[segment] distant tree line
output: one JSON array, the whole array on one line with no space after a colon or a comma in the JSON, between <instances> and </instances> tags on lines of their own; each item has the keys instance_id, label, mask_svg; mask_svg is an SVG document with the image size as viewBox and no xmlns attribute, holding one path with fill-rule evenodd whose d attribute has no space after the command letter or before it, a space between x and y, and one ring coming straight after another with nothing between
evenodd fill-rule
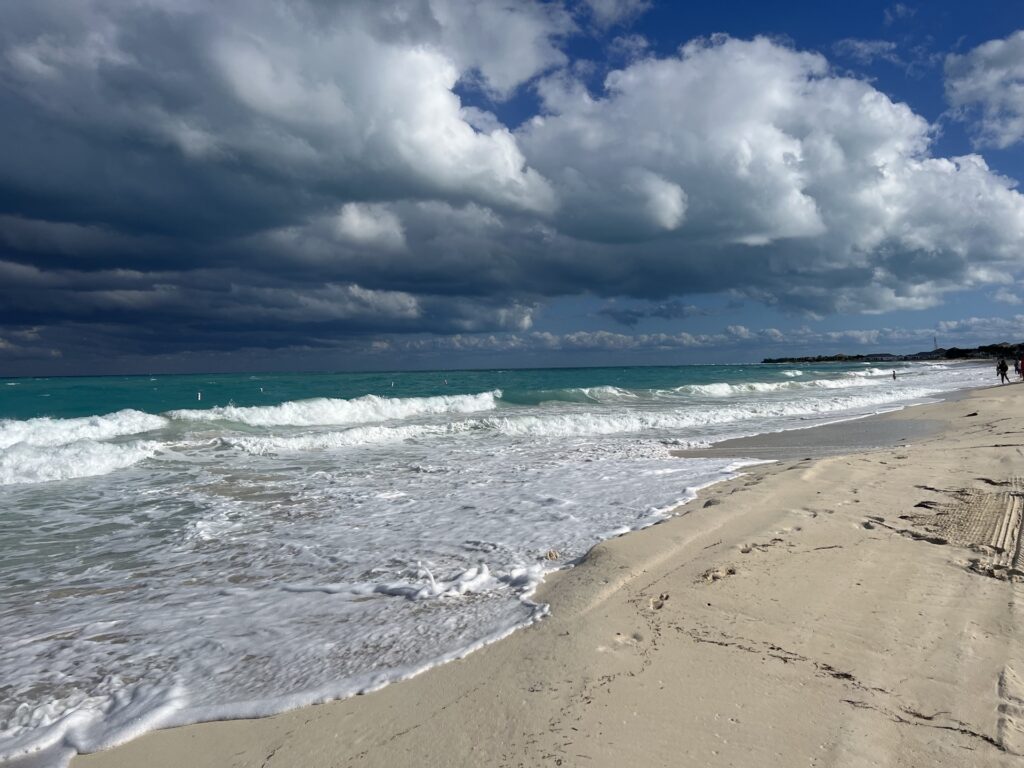
<instances>
[{"instance_id":1,"label":"distant tree line","mask_svg":"<svg viewBox=\"0 0 1024 768\"><path fill-rule=\"evenodd\" d=\"M1024 349L1024 344L1001 343L986 345L971 348L939 348L934 350L907 354L875 353L850 355L846 354L824 355L796 357L766 358L761 361L766 364L777 363L793 364L798 363L855 362L880 362L958 359L985 359L1001 357L1014 357L1020 355Z\"/></svg>"}]
</instances>

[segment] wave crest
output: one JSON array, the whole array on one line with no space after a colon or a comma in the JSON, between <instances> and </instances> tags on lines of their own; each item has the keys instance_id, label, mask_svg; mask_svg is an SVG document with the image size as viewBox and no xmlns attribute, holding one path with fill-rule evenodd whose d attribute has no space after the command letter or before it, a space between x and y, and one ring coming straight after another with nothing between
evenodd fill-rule
<instances>
[{"instance_id":1,"label":"wave crest","mask_svg":"<svg viewBox=\"0 0 1024 768\"><path fill-rule=\"evenodd\" d=\"M225 421L263 427L278 426L322 426L381 422L448 413L468 413L495 409L502 394L500 390L467 395L450 395L413 398L390 398L368 395L352 399L320 398L287 402L272 406L220 406L208 409L170 411L167 415L175 420L200 422Z\"/></svg>"},{"instance_id":2,"label":"wave crest","mask_svg":"<svg viewBox=\"0 0 1024 768\"><path fill-rule=\"evenodd\" d=\"M0 485L34 484L101 475L131 466L153 456L162 445L156 441L137 441L126 444L114 444L85 440L58 446L38 446L22 442L0 451Z\"/></svg>"},{"instance_id":3,"label":"wave crest","mask_svg":"<svg viewBox=\"0 0 1024 768\"><path fill-rule=\"evenodd\" d=\"M19 443L35 446L52 446L63 445L83 440L105 440L123 436L138 434L160 429L169 422L163 417L131 409L126 409L103 415L65 419L44 417L22 420L0 419L0 449L8 448Z\"/></svg>"},{"instance_id":4,"label":"wave crest","mask_svg":"<svg viewBox=\"0 0 1024 768\"><path fill-rule=\"evenodd\" d=\"M843 389L859 387L876 386L886 382L859 376L855 378L835 379L816 379L807 381L757 382L749 382L734 384L722 382L700 385L686 385L675 389L676 393L712 397L727 397L736 395L817 389Z\"/></svg>"}]
</instances>

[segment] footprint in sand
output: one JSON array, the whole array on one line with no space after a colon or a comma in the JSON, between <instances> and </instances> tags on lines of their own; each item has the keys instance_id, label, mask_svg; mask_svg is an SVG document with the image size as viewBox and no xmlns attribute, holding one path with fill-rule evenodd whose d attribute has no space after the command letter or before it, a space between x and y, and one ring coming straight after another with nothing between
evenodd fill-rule
<instances>
[{"instance_id":1,"label":"footprint in sand","mask_svg":"<svg viewBox=\"0 0 1024 768\"><path fill-rule=\"evenodd\" d=\"M767 543L754 543L746 544L740 547L740 552L743 554L749 554L754 551L761 552L766 552L773 542Z\"/></svg>"},{"instance_id":2,"label":"footprint in sand","mask_svg":"<svg viewBox=\"0 0 1024 768\"><path fill-rule=\"evenodd\" d=\"M627 635L620 633L616 633L614 640L614 644L618 646L624 646L635 647L646 640L640 631L635 631Z\"/></svg>"},{"instance_id":3,"label":"footprint in sand","mask_svg":"<svg viewBox=\"0 0 1024 768\"><path fill-rule=\"evenodd\" d=\"M705 571L698 580L698 583L702 582L707 583L713 583L720 580L737 574L737 569L733 566L727 566L711 568Z\"/></svg>"},{"instance_id":4,"label":"footprint in sand","mask_svg":"<svg viewBox=\"0 0 1024 768\"><path fill-rule=\"evenodd\" d=\"M748 554L754 551L765 552L770 548L782 544L791 547L795 546L792 542L788 542L784 539L777 536L766 542L744 544L738 550L743 554Z\"/></svg>"},{"instance_id":5,"label":"footprint in sand","mask_svg":"<svg viewBox=\"0 0 1024 768\"><path fill-rule=\"evenodd\" d=\"M662 593L657 598L651 597L649 603L651 610L658 610L662 609L669 598L669 593Z\"/></svg>"}]
</instances>

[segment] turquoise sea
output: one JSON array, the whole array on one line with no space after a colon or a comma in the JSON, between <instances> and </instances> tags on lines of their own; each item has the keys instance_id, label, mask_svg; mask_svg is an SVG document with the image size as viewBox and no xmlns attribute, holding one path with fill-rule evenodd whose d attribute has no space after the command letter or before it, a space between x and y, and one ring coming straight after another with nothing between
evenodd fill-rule
<instances>
[{"instance_id":1,"label":"turquoise sea","mask_svg":"<svg viewBox=\"0 0 1024 768\"><path fill-rule=\"evenodd\" d=\"M43 416L66 418L95 415L130 409L156 413L177 409L214 407L232 404L239 406L264 406L318 397L351 399L366 395L393 397L420 397L473 394L501 389L504 402L533 405L552 400L582 401L585 388L618 387L627 390L660 390L681 386L723 383L789 382L794 379L786 373L795 366L773 365L702 365L698 366L526 369L358 373L283 373L25 378L0 379L0 418L25 419ZM863 364L830 364L818 366L828 377L865 369Z\"/></svg>"}]
</instances>

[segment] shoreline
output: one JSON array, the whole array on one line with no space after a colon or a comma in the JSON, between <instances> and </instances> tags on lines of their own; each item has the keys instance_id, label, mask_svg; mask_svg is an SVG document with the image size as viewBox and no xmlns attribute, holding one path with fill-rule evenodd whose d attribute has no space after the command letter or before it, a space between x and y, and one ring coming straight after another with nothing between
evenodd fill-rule
<instances>
[{"instance_id":1,"label":"shoreline","mask_svg":"<svg viewBox=\"0 0 1024 768\"><path fill-rule=\"evenodd\" d=\"M803 490L789 478L828 475L830 466L847 462L878 462L871 472L907 459L903 453L950 453L938 447L954 438L950 429L965 403L1020 400L1013 387L971 390L963 397L866 418L898 423L918 421L930 414L946 429L913 445L815 459L790 459L746 468L741 476L708 487L681 513L661 523L597 544L579 565L550 574L534 598L551 604L552 615L474 653L364 696L294 710L259 720L241 720L201 724L153 732L114 749L74 759L73 766L134 765L143 759L150 765L261 765L270 754L277 765L415 765L412 755L437 754L438 764L538 764L557 754L555 734L586 733L584 727L571 731L539 727L570 705L593 700L603 678L647 672L653 655L665 658L665 628L659 626L678 604L691 603L700 590L748 581L740 561L788 554L809 524L826 517L804 504L802 511L782 510L762 497L819 496L823 491ZM744 645L722 627L722 616L705 618L699 626L673 627L687 650L705 647L733 648ZM905 524L879 513L844 527L872 540L878 530L902 546L932 546L908 534ZM636 580L664 570L696 572L682 583L673 583L674 593L654 591ZM1004 723L994 739L1004 754L1017 733ZM826 544L800 552L835 557L847 544ZM1015 589L1011 583L969 572L969 579L989 581L988 590ZM661 663L670 671L680 664L696 676L688 655ZM698 723L704 710L682 700L676 703ZM594 625L594 612L608 612L608 632ZM815 680L823 667L845 669L831 660L814 660ZM792 648L783 666L813 657ZM757 595L733 595L750 614ZM707 743L714 731L696 730L695 743ZM639 705L610 698L606 704L613 709ZM714 614L712 601L702 608L698 602L687 608ZM800 644L790 637L786 643L768 643L780 649ZM700 759L714 764L728 749ZM622 754L610 748L604 757L621 761ZM780 657L767 646L762 647L764 659ZM644 753L643 760L661 765L657 756ZM424 731L444 725L440 734L423 735ZM733 563L714 564L724 552ZM831 479L832 487L843 482L842 474ZM833 680L850 684L845 672ZM845 504L860 504L863 499L851 498ZM856 498L858 488L843 491ZM544 742L549 752L536 752ZM576 671L560 680L567 668Z\"/></svg>"}]
</instances>

